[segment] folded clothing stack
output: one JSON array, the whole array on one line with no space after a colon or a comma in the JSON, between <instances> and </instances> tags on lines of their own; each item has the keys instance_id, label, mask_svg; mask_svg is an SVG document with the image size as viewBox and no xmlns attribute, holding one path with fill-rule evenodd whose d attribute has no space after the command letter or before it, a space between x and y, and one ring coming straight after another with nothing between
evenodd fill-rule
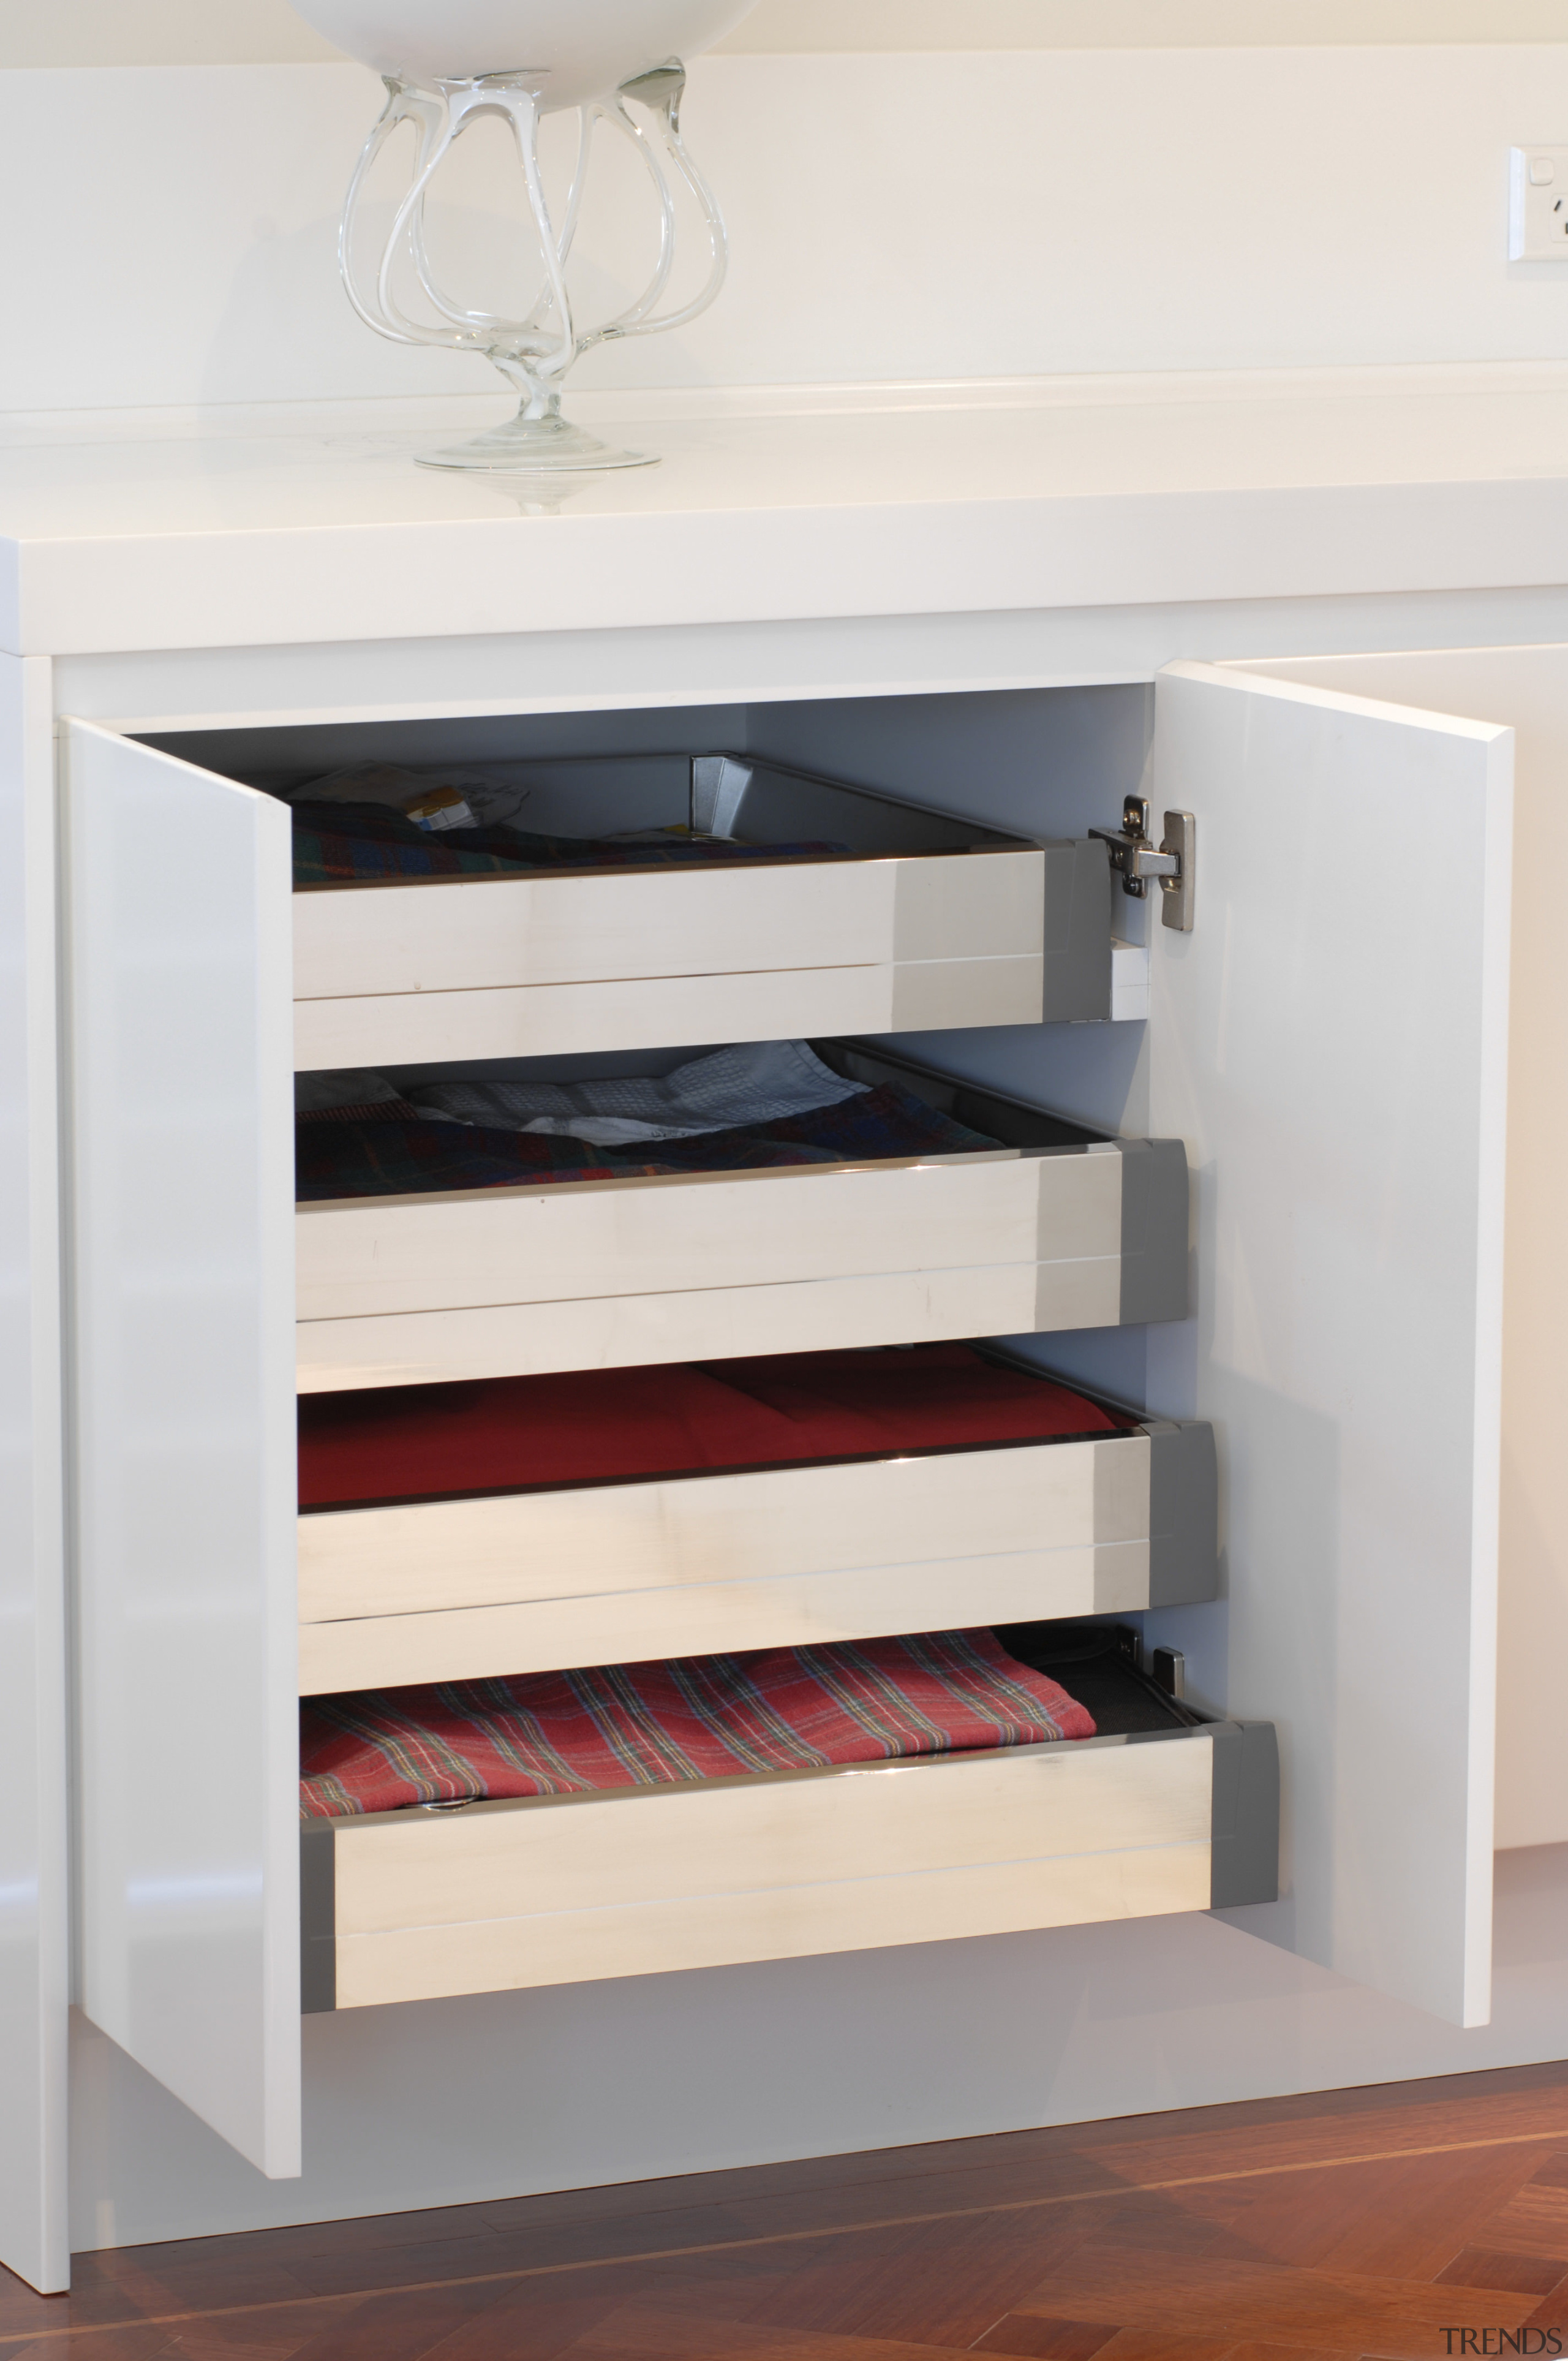
<instances>
[{"instance_id":1,"label":"folded clothing stack","mask_svg":"<svg viewBox=\"0 0 1568 2361\"><path fill-rule=\"evenodd\" d=\"M299 1401L299 1477L301 1510L618 1483L818 1461L905 1456L1122 1433L1136 1423L1043 1375L992 1361L966 1344L941 1344L569 1373L304 1396Z\"/></svg>"},{"instance_id":2,"label":"folded clothing stack","mask_svg":"<svg viewBox=\"0 0 1568 2361\"><path fill-rule=\"evenodd\" d=\"M1003 1153L1000 1143L947 1116L896 1085L870 1086L842 1079L798 1041L730 1047L691 1060L665 1078L618 1077L576 1083L473 1082L412 1087L405 1097L383 1075L361 1073L303 1076L297 1101L296 1195L301 1202L965 1153Z\"/></svg>"},{"instance_id":3,"label":"folded clothing stack","mask_svg":"<svg viewBox=\"0 0 1568 2361\"><path fill-rule=\"evenodd\" d=\"M976 1630L313 1698L302 1705L301 1817L332 1817L503 1797L563 1795L1045 1743L1094 1736L1092 1718L1052 1679L1007 1655L992 1631Z\"/></svg>"}]
</instances>

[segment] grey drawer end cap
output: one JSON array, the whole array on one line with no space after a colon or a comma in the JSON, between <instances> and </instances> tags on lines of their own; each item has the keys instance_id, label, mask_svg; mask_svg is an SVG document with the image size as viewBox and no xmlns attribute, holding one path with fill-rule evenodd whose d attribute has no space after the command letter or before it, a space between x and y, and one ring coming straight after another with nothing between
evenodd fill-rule
<instances>
[{"instance_id":1,"label":"grey drawer end cap","mask_svg":"<svg viewBox=\"0 0 1568 2361\"><path fill-rule=\"evenodd\" d=\"M1278 1899L1280 1793L1277 1740L1274 1724L1263 1722L1227 1722L1214 1729L1211 1908L1223 1909Z\"/></svg>"},{"instance_id":2,"label":"grey drawer end cap","mask_svg":"<svg viewBox=\"0 0 1568 2361\"><path fill-rule=\"evenodd\" d=\"M301 1827L301 1929L302 2014L331 2013L336 2009L335 1970L335 1886L334 1823L326 1819L305 1820Z\"/></svg>"},{"instance_id":3,"label":"grey drawer end cap","mask_svg":"<svg viewBox=\"0 0 1568 2361\"><path fill-rule=\"evenodd\" d=\"M1207 1422L1145 1422L1150 1446L1150 1562L1149 1605L1154 1608L1211 1601L1219 1596L1217 1456L1213 1429Z\"/></svg>"},{"instance_id":4,"label":"grey drawer end cap","mask_svg":"<svg viewBox=\"0 0 1568 2361\"><path fill-rule=\"evenodd\" d=\"M1122 1261L1120 1322L1124 1325L1187 1319L1190 1309L1189 1237L1190 1223L1190 1181L1185 1143L1179 1139L1124 1139L1118 1142L1122 1156Z\"/></svg>"}]
</instances>

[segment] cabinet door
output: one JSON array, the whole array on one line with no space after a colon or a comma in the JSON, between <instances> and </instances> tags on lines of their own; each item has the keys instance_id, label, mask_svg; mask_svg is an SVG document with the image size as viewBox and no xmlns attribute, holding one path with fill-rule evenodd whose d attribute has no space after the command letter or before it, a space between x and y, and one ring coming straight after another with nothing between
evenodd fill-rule
<instances>
[{"instance_id":1,"label":"cabinet door","mask_svg":"<svg viewBox=\"0 0 1568 2361\"><path fill-rule=\"evenodd\" d=\"M1197 922L1190 936L1155 927L1150 1045L1153 1130L1184 1136L1195 1178L1194 1319L1149 1335L1151 1400L1164 1412L1212 1419L1220 1439L1229 1609L1206 1640L1195 1614L1182 1624L1199 1687L1279 1727L1286 1781L1284 1901L1245 1915L1241 1923L1358 1981L1465 2026L1488 2018L1513 737L1510 730L1237 669L1177 664L1157 683L1155 805L1197 815Z\"/></svg>"},{"instance_id":2,"label":"cabinet door","mask_svg":"<svg viewBox=\"0 0 1568 2361\"><path fill-rule=\"evenodd\" d=\"M82 2003L93 2021L263 2171L277 2178L300 2172L290 821L282 805L86 724L65 729L71 1229L80 1750Z\"/></svg>"},{"instance_id":3,"label":"cabinet door","mask_svg":"<svg viewBox=\"0 0 1568 2361\"><path fill-rule=\"evenodd\" d=\"M1563 1433L1568 1431L1568 1257L1562 1207L1563 1174L1568 1164L1568 994L1556 939L1562 925L1562 884L1555 861L1541 854L1561 840L1568 779L1568 645L1540 645L1316 659L1266 667L1275 676L1508 724L1515 730L1515 846L1509 1041L1508 1239L1504 1334L1496 1841L1498 1849L1568 1842L1568 1784L1561 1772L1561 1668L1568 1651L1568 1510L1560 1474Z\"/></svg>"}]
</instances>

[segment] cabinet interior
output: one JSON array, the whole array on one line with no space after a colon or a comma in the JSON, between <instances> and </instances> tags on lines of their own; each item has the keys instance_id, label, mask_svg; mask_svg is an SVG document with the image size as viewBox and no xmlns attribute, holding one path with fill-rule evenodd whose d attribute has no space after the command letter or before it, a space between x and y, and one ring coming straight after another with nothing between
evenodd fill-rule
<instances>
[{"instance_id":1,"label":"cabinet interior","mask_svg":"<svg viewBox=\"0 0 1568 2361\"><path fill-rule=\"evenodd\" d=\"M968 824L1025 840L1070 838L1120 823L1123 798L1144 780L1153 727L1153 689L1141 684L1071 687L319 724L162 733L145 741L214 773L273 794L359 763L489 769L530 791L516 824L564 836L669 825L686 819L692 756L729 752L841 783ZM1141 1127L1147 1118L1142 1023L1000 1027L889 1036L855 1046L816 1044L830 1064L874 1081L900 1073L900 1056L954 1078L949 1085L923 1079L924 1095L977 1128L1019 1147L1069 1146ZM1139 1411L1146 1404L1145 1331L1130 1328L997 1339L1014 1356ZM400 1087L477 1075L510 1080L662 1073L724 1041L718 1022L710 1040L673 1049L388 1067ZM1113 928L1124 940L1144 939L1145 904L1114 894ZM1043 1112L1023 1117L1009 1098Z\"/></svg>"}]
</instances>

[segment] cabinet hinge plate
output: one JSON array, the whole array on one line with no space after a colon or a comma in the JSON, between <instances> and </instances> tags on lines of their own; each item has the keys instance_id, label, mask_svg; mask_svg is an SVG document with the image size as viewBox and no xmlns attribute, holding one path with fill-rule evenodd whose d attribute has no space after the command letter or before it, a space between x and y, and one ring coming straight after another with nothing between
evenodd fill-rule
<instances>
[{"instance_id":1,"label":"cabinet hinge plate","mask_svg":"<svg viewBox=\"0 0 1568 2361\"><path fill-rule=\"evenodd\" d=\"M1124 798L1122 830L1091 829L1091 836L1108 843L1112 866L1121 877L1124 895L1145 899L1149 880L1158 883L1162 922L1168 928L1185 932L1192 930L1195 874L1195 820L1192 813L1168 809L1164 815L1164 834L1157 847L1151 837L1153 809L1149 799L1131 794Z\"/></svg>"}]
</instances>

